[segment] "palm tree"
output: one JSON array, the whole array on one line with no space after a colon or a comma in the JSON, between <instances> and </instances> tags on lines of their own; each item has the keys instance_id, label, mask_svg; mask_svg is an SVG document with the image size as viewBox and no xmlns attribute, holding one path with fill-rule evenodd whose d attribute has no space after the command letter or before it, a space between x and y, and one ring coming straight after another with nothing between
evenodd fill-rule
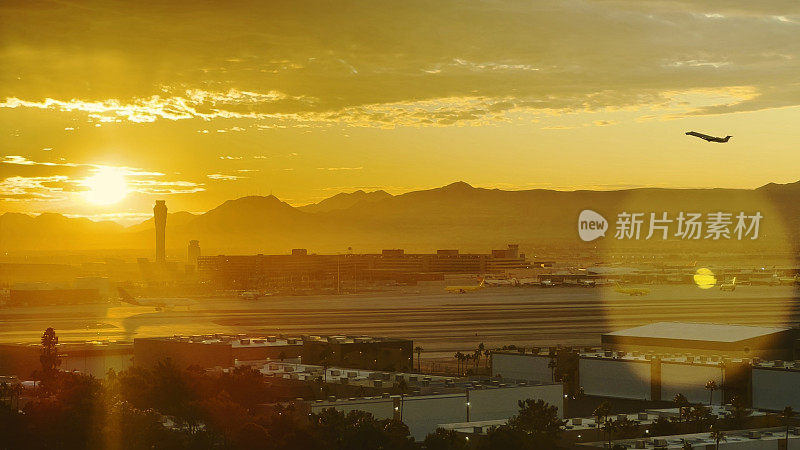
<instances>
[{"instance_id":1,"label":"palm tree","mask_svg":"<svg viewBox=\"0 0 800 450\"><path fill-rule=\"evenodd\" d=\"M489 366L489 362L491 355L491 350L489 350L488 348L484 350L485 360L485 368L488 372Z\"/></svg>"},{"instance_id":2,"label":"palm tree","mask_svg":"<svg viewBox=\"0 0 800 450\"><path fill-rule=\"evenodd\" d=\"M460 376L461 374L461 364L463 360L464 355L459 351L454 354L454 356L457 361L457 371Z\"/></svg>"},{"instance_id":3,"label":"palm tree","mask_svg":"<svg viewBox=\"0 0 800 450\"><path fill-rule=\"evenodd\" d=\"M552 369L551 370L552 381L555 382L556 380L556 371L557 365L556 360L557 359L553 358L549 360L548 364L548 368Z\"/></svg>"},{"instance_id":4,"label":"palm tree","mask_svg":"<svg viewBox=\"0 0 800 450\"><path fill-rule=\"evenodd\" d=\"M716 428L712 426L710 433L710 438L715 441L715 450L719 450L720 441L726 441L727 439L725 432Z\"/></svg>"},{"instance_id":5,"label":"palm tree","mask_svg":"<svg viewBox=\"0 0 800 450\"><path fill-rule=\"evenodd\" d=\"M709 406L712 404L714 391L718 389L718 386L715 380L708 380L704 387L710 392L710 395Z\"/></svg>"},{"instance_id":6,"label":"palm tree","mask_svg":"<svg viewBox=\"0 0 800 450\"><path fill-rule=\"evenodd\" d=\"M779 415L784 422L785 428L785 432L786 448L788 448L789 433L790 425L790 421L792 417L795 413L791 406L786 406Z\"/></svg>"},{"instance_id":7,"label":"palm tree","mask_svg":"<svg viewBox=\"0 0 800 450\"><path fill-rule=\"evenodd\" d=\"M479 366L480 359L483 354L483 350L485 349L485 345L482 341L476 348L474 352L475 361L474 362L476 373Z\"/></svg>"},{"instance_id":8,"label":"palm tree","mask_svg":"<svg viewBox=\"0 0 800 450\"><path fill-rule=\"evenodd\" d=\"M420 372L421 372L421 364L420 355L422 350L423 352L423 348L420 346L416 346L414 349L414 350L417 354L417 371Z\"/></svg>"}]
</instances>

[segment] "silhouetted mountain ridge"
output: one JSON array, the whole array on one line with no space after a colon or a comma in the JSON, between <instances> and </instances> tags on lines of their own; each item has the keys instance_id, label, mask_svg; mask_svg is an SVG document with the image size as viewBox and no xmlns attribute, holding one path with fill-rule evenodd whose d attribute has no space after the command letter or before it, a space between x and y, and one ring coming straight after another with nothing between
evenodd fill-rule
<instances>
[{"instance_id":1,"label":"silhouetted mountain ridge","mask_svg":"<svg viewBox=\"0 0 800 450\"><path fill-rule=\"evenodd\" d=\"M605 216L613 229L617 213L626 212L659 213L663 211L674 217L681 211L706 213L717 211L754 213L759 210L765 217L759 241L737 243L741 246L763 245L782 246L797 243L800 220L800 183L769 184L756 189L684 189L648 188L607 191L559 191L540 189L512 191L474 187L463 181L440 187L392 196L382 191L339 194L313 205L295 208L273 196L249 196L227 201L203 214L176 213L168 218L168 247L183 247L189 239L200 239L202 247L241 253L282 253L296 247L305 247L318 252L335 252L351 247L373 252L387 247L430 251L439 248L490 249L511 241L530 246L565 246L582 248L614 244L612 229L606 239L590 244L577 240L576 217L582 209L592 209ZM10 249L79 248L83 245L130 248L150 248L153 239L152 222L139 224L129 228L46 214L36 217L8 213L0 217L2 242ZM616 244L674 246L683 244L650 242L621 242ZM72 239L46 239L62 227ZM715 245L711 241L692 245ZM30 226L32 220L41 225Z\"/></svg>"}]
</instances>

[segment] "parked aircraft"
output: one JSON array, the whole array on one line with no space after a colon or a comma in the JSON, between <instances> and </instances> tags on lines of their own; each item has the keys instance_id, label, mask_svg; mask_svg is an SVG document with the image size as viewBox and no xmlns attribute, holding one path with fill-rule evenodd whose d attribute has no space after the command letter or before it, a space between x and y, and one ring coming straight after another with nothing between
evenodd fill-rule
<instances>
[{"instance_id":1,"label":"parked aircraft","mask_svg":"<svg viewBox=\"0 0 800 450\"><path fill-rule=\"evenodd\" d=\"M464 293L478 290L483 288L485 284L484 285L484 280L481 280L480 284L476 285L462 286L448 286L445 288L448 292L453 293Z\"/></svg>"},{"instance_id":2,"label":"parked aircraft","mask_svg":"<svg viewBox=\"0 0 800 450\"><path fill-rule=\"evenodd\" d=\"M736 287L736 277L733 277L730 283L724 283L720 284L720 290L723 291L735 291Z\"/></svg>"},{"instance_id":3,"label":"parked aircraft","mask_svg":"<svg viewBox=\"0 0 800 450\"><path fill-rule=\"evenodd\" d=\"M184 306L188 307L196 303L194 300L187 298L135 298L131 295L123 288L119 287L118 290L123 302L138 306L143 306L154 307L159 311L172 309L178 306Z\"/></svg>"},{"instance_id":4,"label":"parked aircraft","mask_svg":"<svg viewBox=\"0 0 800 450\"><path fill-rule=\"evenodd\" d=\"M640 288L636 288L624 287L619 284L620 283L616 281L614 290L619 293L626 294L632 296L643 296L649 294L650 291L648 289Z\"/></svg>"}]
</instances>

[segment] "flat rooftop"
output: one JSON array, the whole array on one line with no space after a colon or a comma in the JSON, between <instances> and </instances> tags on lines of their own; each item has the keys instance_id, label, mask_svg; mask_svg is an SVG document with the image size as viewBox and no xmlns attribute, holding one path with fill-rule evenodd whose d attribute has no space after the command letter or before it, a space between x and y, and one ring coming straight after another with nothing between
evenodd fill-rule
<instances>
[{"instance_id":1,"label":"flat rooftop","mask_svg":"<svg viewBox=\"0 0 800 450\"><path fill-rule=\"evenodd\" d=\"M713 447L716 442L711 437L709 432L702 433L662 436L647 438L620 440L615 440L614 443L625 445L629 448L660 449L680 449L687 442L695 448L702 448ZM778 448L778 444L758 444L757 441L779 441L785 439L785 429L781 427L768 428L735 430L726 431L726 440L720 443L720 448L739 448L734 444L742 444L741 448ZM800 439L800 431L796 426L790 429L789 440ZM593 442L580 444L589 447L605 448L607 442ZM795 448L794 444L790 444L790 448Z\"/></svg>"},{"instance_id":2,"label":"flat rooftop","mask_svg":"<svg viewBox=\"0 0 800 450\"><path fill-rule=\"evenodd\" d=\"M613 336L637 338L665 339L718 342L726 342L731 343L788 331L788 328L780 328L738 325L703 323L669 322L658 322L637 327L606 333L605 336Z\"/></svg>"},{"instance_id":3,"label":"flat rooftop","mask_svg":"<svg viewBox=\"0 0 800 450\"><path fill-rule=\"evenodd\" d=\"M244 347L271 346L290 346L301 345L305 342L314 342L344 344L355 344L390 342L410 342L409 340L384 337L338 335L332 336L303 335L297 336L271 335L267 336L247 334L221 334L192 335L179 335L156 337L149 337L135 338L139 340L162 341L192 343L213 344L229 344L235 348Z\"/></svg>"}]
</instances>

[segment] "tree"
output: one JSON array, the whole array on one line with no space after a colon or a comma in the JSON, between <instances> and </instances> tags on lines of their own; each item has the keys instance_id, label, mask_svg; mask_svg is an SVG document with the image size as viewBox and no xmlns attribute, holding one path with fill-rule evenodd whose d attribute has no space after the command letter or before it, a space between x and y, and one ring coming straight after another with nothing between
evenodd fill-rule
<instances>
[{"instance_id":1,"label":"tree","mask_svg":"<svg viewBox=\"0 0 800 450\"><path fill-rule=\"evenodd\" d=\"M679 423L683 422L683 420L687 412L687 410L690 405L690 403L686 397L682 393L677 393L673 398L673 402L678 409L679 415Z\"/></svg>"},{"instance_id":2,"label":"tree","mask_svg":"<svg viewBox=\"0 0 800 450\"><path fill-rule=\"evenodd\" d=\"M593 412L593 416L596 420L596 426L598 430L598 439L602 423L606 417L610 414L611 410L611 405L608 401L604 401L597 406Z\"/></svg>"},{"instance_id":3,"label":"tree","mask_svg":"<svg viewBox=\"0 0 800 450\"><path fill-rule=\"evenodd\" d=\"M713 380L708 380L705 385L704 388L710 392L709 406L710 405L711 405L713 401L713 392L719 388L715 380L711 379Z\"/></svg>"},{"instance_id":4,"label":"tree","mask_svg":"<svg viewBox=\"0 0 800 450\"><path fill-rule=\"evenodd\" d=\"M42 368L42 377L43 385L48 385L52 383L57 375L58 369L61 363L57 348L58 342L58 338L53 328L50 327L45 330L41 338L40 361Z\"/></svg>"},{"instance_id":5,"label":"tree","mask_svg":"<svg viewBox=\"0 0 800 450\"><path fill-rule=\"evenodd\" d=\"M437 428L434 432L427 435L424 441L424 447L428 450L469 450L469 445L467 440L454 430L448 430L441 428Z\"/></svg>"},{"instance_id":6,"label":"tree","mask_svg":"<svg viewBox=\"0 0 800 450\"><path fill-rule=\"evenodd\" d=\"M333 354L329 347L330 346L325 346L322 350L320 356L320 363L323 368L323 382L327 384L327 375L328 369L333 358Z\"/></svg>"},{"instance_id":7,"label":"tree","mask_svg":"<svg viewBox=\"0 0 800 450\"><path fill-rule=\"evenodd\" d=\"M653 422L650 428L653 436L663 436L679 434L680 430L677 423L673 420L669 418L663 417L657 417Z\"/></svg>"},{"instance_id":8,"label":"tree","mask_svg":"<svg viewBox=\"0 0 800 450\"><path fill-rule=\"evenodd\" d=\"M506 449L533 450L538 448L530 445L527 440L524 432L507 426L502 426L498 427L492 427L484 436L479 439L477 447L478 450L493 450Z\"/></svg>"},{"instance_id":9,"label":"tree","mask_svg":"<svg viewBox=\"0 0 800 450\"><path fill-rule=\"evenodd\" d=\"M479 365L480 359L484 352L485 348L485 346L483 342L481 342L476 348L474 352L475 363L474 361L476 372L477 370Z\"/></svg>"},{"instance_id":10,"label":"tree","mask_svg":"<svg viewBox=\"0 0 800 450\"><path fill-rule=\"evenodd\" d=\"M408 392L408 388L409 388L408 384L405 379L406 378L400 378L396 383L395 381L394 386L395 390L401 394L404 394Z\"/></svg>"},{"instance_id":11,"label":"tree","mask_svg":"<svg viewBox=\"0 0 800 450\"><path fill-rule=\"evenodd\" d=\"M748 408L742 398L737 395L731 399L732 412L732 418L737 428L744 428L745 426L746 419L752 415L752 410Z\"/></svg>"},{"instance_id":12,"label":"tree","mask_svg":"<svg viewBox=\"0 0 800 450\"><path fill-rule=\"evenodd\" d=\"M463 360L464 355L462 354L463 353L459 351L454 354L454 357L457 361L457 371L458 375L462 374L461 368L461 364Z\"/></svg>"},{"instance_id":13,"label":"tree","mask_svg":"<svg viewBox=\"0 0 800 450\"><path fill-rule=\"evenodd\" d=\"M700 404L690 408L687 414L687 422L694 424L695 428L695 432L700 432L708 427L708 425L712 423L713 419L710 408L704 405Z\"/></svg>"},{"instance_id":14,"label":"tree","mask_svg":"<svg viewBox=\"0 0 800 450\"><path fill-rule=\"evenodd\" d=\"M416 346L414 349L417 355L417 371L421 373L421 361L420 357L423 350L424 349L420 346Z\"/></svg>"},{"instance_id":15,"label":"tree","mask_svg":"<svg viewBox=\"0 0 800 450\"><path fill-rule=\"evenodd\" d=\"M727 441L726 433L718 428L712 425L709 437L715 441L715 450L719 450L719 445L721 441Z\"/></svg>"},{"instance_id":16,"label":"tree","mask_svg":"<svg viewBox=\"0 0 800 450\"><path fill-rule=\"evenodd\" d=\"M785 428L785 432L786 448L788 448L789 434L791 419L795 414L791 406L786 406L779 415L782 420L783 420Z\"/></svg>"},{"instance_id":17,"label":"tree","mask_svg":"<svg viewBox=\"0 0 800 450\"><path fill-rule=\"evenodd\" d=\"M487 349L484 350L485 360L485 369L487 370L487 374L489 369L489 364L491 356L491 350L487 348Z\"/></svg>"},{"instance_id":18,"label":"tree","mask_svg":"<svg viewBox=\"0 0 800 450\"><path fill-rule=\"evenodd\" d=\"M532 443L542 448L552 448L561 433L561 428L566 422L558 418L558 408L549 404L542 400L527 399L518 403L520 410L518 414L509 419L508 426L523 432L529 437Z\"/></svg>"}]
</instances>

